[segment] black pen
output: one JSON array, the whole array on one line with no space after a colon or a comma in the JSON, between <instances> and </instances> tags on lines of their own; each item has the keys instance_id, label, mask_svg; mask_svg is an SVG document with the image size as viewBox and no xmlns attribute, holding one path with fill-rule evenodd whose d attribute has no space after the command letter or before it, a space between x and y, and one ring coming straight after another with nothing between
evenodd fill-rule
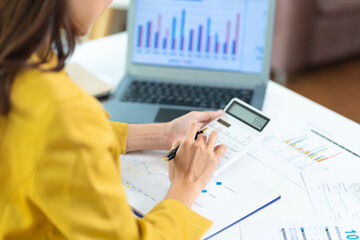
<instances>
[{"instance_id":1,"label":"black pen","mask_svg":"<svg viewBox=\"0 0 360 240\"><path fill-rule=\"evenodd\" d=\"M170 161L175 158L176 153L180 146L180 145L175 148L171 150L163 157L163 160L168 162L169 161ZM196 140L199 134L203 134L207 129L208 128L205 128L196 133L195 140Z\"/></svg>"}]
</instances>

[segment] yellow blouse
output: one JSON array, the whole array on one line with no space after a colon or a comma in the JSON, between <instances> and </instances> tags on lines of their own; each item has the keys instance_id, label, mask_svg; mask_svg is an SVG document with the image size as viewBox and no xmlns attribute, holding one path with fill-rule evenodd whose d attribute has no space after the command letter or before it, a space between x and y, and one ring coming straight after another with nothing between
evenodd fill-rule
<instances>
[{"instance_id":1,"label":"yellow blouse","mask_svg":"<svg viewBox=\"0 0 360 240\"><path fill-rule=\"evenodd\" d=\"M211 222L200 216L178 201L168 199L161 202L147 215L141 219L135 218L127 203L126 196L120 180L119 157L126 150L127 124L110 122L107 114L97 100L88 95L70 80L64 71L56 73L31 69L24 71L16 77L11 93L12 109L8 116L0 116L0 239L72 239L77 240L106 239L199 239L210 228Z\"/></svg>"}]
</instances>

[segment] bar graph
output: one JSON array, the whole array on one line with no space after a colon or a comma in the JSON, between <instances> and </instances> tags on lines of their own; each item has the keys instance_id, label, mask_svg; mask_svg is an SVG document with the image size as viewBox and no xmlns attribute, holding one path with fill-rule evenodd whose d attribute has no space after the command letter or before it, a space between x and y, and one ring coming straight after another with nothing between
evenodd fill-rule
<instances>
[{"instance_id":1,"label":"bar graph","mask_svg":"<svg viewBox=\"0 0 360 240\"><path fill-rule=\"evenodd\" d=\"M276 159L284 161L300 170L318 169L329 170L338 170L342 168L346 168L348 166L360 166L360 156L356 153L350 150L345 146L323 133L318 129L314 129L305 127L298 130L296 132L290 133L286 131L275 134L270 134L262 140L262 153L271 159Z\"/></svg>"},{"instance_id":2,"label":"bar graph","mask_svg":"<svg viewBox=\"0 0 360 240\"><path fill-rule=\"evenodd\" d=\"M164 33L162 49L169 50L187 52L209 53L220 54L219 45L223 46L222 54L236 56L238 52L239 46L240 22L241 16L240 12L234 16L234 25L231 20L227 22L222 32L212 32L212 18L208 17L205 24L200 24L196 27L191 28L188 32L188 34L185 33L186 23L186 11L184 8L181 12L181 17L180 21L175 17L172 18L172 25L171 29L162 29L162 15L158 15L156 22L150 20L146 22L146 25L140 25L137 27L138 31L137 36L137 48L141 49L144 48L160 49L160 38ZM153 26L157 25L157 30L153 32ZM220 42L220 38L224 39L223 43ZM169 37L169 32L171 32L171 40ZM212 44L212 39L215 39L214 44ZM146 32L142 31L146 26ZM170 41L171 45L166 44ZM188 48L185 47L188 42ZM142 44L144 40L146 44Z\"/></svg>"},{"instance_id":3,"label":"bar graph","mask_svg":"<svg viewBox=\"0 0 360 240\"><path fill-rule=\"evenodd\" d=\"M266 36L267 16L267 8L268 0L234 0L220 1L216 0L198 1L178 0L174 1L164 0L141 0L137 2L136 19L133 26L132 39L133 62L140 64L162 65L167 66L233 71L238 72L258 73L262 72L264 51L258 51L264 49Z\"/></svg>"},{"instance_id":4,"label":"bar graph","mask_svg":"<svg viewBox=\"0 0 360 240\"><path fill-rule=\"evenodd\" d=\"M313 148L309 147L306 141L306 140L310 139L309 138L310 137L308 135L297 137L283 141L286 145L295 150L299 153L303 154L303 155L308 157L317 162L321 162L332 158L337 156L341 154L343 152L336 152L331 155L326 155L329 150L328 146L326 145L321 145Z\"/></svg>"},{"instance_id":5,"label":"bar graph","mask_svg":"<svg viewBox=\"0 0 360 240\"><path fill-rule=\"evenodd\" d=\"M288 137L282 139L276 136L271 135L267 137L263 140L264 146L273 153L286 161L291 164L302 170L321 167L322 166L326 167L326 162L331 160L336 161L342 158L344 150L329 142L310 131L306 131L303 133L299 133L292 136Z\"/></svg>"}]
</instances>

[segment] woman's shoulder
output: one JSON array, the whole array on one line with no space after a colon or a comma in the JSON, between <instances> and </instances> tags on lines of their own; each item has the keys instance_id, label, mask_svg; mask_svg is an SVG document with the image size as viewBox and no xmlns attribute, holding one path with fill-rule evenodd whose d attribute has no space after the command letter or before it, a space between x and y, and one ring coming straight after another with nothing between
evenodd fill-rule
<instances>
[{"instance_id":1,"label":"woman's shoulder","mask_svg":"<svg viewBox=\"0 0 360 240\"><path fill-rule=\"evenodd\" d=\"M65 101L74 98L78 97L84 94L80 88L70 79L64 70L57 72L38 69L26 69L21 72L15 79L12 91L12 94L16 96L15 99L27 98L33 101L39 100L47 102L50 101L58 102Z\"/></svg>"},{"instance_id":2,"label":"woman's shoulder","mask_svg":"<svg viewBox=\"0 0 360 240\"><path fill-rule=\"evenodd\" d=\"M13 85L11 97L12 105L12 109L15 111L25 113L25 115L37 118L52 114L61 115L67 115L75 114L81 116L86 116L85 112L98 113L102 115L105 115L102 107L98 101L85 92L69 78L65 71L63 70L59 72L45 71L38 69L28 69L19 74L16 78Z\"/></svg>"}]
</instances>

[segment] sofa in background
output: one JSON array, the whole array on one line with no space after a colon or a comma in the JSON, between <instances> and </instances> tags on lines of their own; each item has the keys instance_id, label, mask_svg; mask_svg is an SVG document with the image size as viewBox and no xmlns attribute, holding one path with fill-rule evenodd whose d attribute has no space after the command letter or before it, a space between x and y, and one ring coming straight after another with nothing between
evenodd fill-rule
<instances>
[{"instance_id":1,"label":"sofa in background","mask_svg":"<svg viewBox=\"0 0 360 240\"><path fill-rule=\"evenodd\" d=\"M274 34L272 58L271 67L276 79L280 81L286 81L287 74L345 59L360 54L360 0L277 0Z\"/></svg>"}]
</instances>

